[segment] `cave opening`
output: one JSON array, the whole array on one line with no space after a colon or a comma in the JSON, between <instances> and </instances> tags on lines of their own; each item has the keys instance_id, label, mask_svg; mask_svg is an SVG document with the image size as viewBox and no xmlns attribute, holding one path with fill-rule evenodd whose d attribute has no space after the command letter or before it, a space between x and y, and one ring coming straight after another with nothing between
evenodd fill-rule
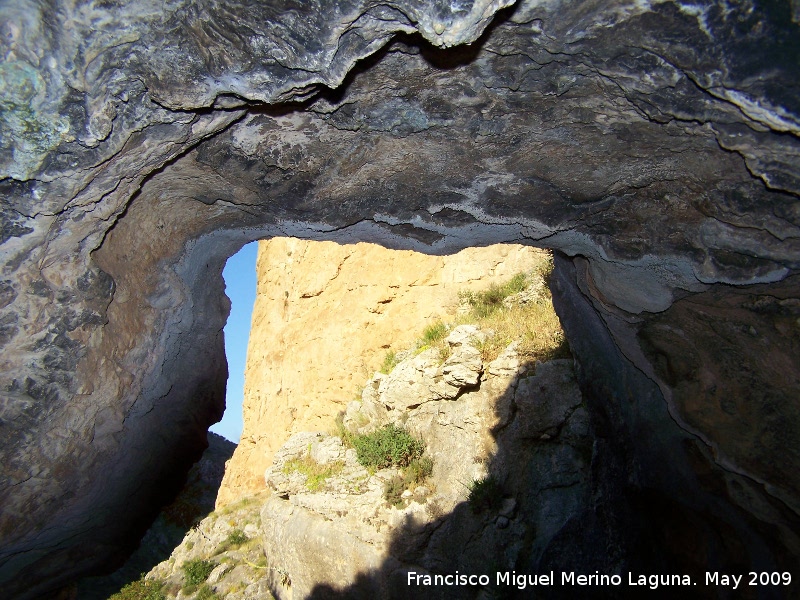
<instances>
[{"instance_id":1,"label":"cave opening","mask_svg":"<svg viewBox=\"0 0 800 600\"><path fill-rule=\"evenodd\" d=\"M588 565L596 571L610 570L622 560L630 569L659 569L666 573L677 568L702 583L703 554L727 543L731 521L712 511L719 499L712 496L695 505L696 498L674 497L662 491L625 483L632 465L624 428L631 427L646 438L651 449L664 442L657 439L666 411L651 382L625 367L625 359L602 329L586 329L587 322L578 316L583 311L594 312L592 306L573 306L575 290L564 289L564 278L570 280L571 261L558 254L559 271L553 284L568 328L577 333L572 340L579 354L591 360L577 363L587 397L569 406L564 423L534 428L540 444L534 452L523 443L531 433L525 433L521 439L509 437L485 458L488 476L502 478L501 499L493 509L507 511L497 517L502 525L519 518L539 529L519 561L510 565L522 572L548 568L579 572ZM301 316L293 304L320 298L348 261L357 273L364 275L371 261L352 257L351 245L272 237L265 258L285 274L316 244L330 247L312 262L307 273L289 273L285 281L273 273L271 299L284 321ZM265 550L277 573L293 573L295 589L305 589L308 598L371 597L397 575L390 559L352 580L344 576L338 581L346 587L331 586L331 574L311 585L304 581L303 561L313 561L309 554L299 563L280 559L282 551L273 544ZM294 421L305 419L313 430L334 414L308 404L288 405L272 414L263 406L257 409L283 433L296 432ZM424 526L411 524L397 530L389 543L390 556L403 557L423 537L444 557L468 556L468 551L458 555L452 546L430 537ZM471 504L463 501L439 515L453 539L474 527ZM314 361L300 361L288 353L286 367L259 368L282 373L277 391L266 384L264 394L280 396L292 384L283 380L283 373L297 366L314 369ZM252 466L256 485L248 491L257 495L264 485L263 472L267 463L257 458L258 447L243 460ZM595 545L612 537L616 546L614 553L576 552L590 537ZM650 406L637 414L612 398L625 395L641 399L649 395ZM613 499L614 506L586 507L589 487ZM536 492L540 513L530 513L530 499L521 501L520 482ZM298 326L302 330L313 330L321 319L335 319L336 311L324 311ZM660 476L673 477L671 483L686 487L686 473L661 466ZM225 501L234 507L227 518L231 524L248 512L235 501L235 493ZM277 337L291 345L292 332L271 332L269 345L278 346ZM369 296L357 285L348 289L344 297ZM592 448L588 438L587 417L600 444ZM384 296L372 298L375 310L392 304ZM744 564L748 559L737 553L726 558L734 566ZM279 506L268 506L277 524L285 517ZM349 344L341 338L334 354L351 351ZM546 378L525 385L543 389L552 382ZM270 590L280 589L283 575L269 582ZM363 328L351 322L342 338ZM517 397L515 410L523 414L524 398ZM464 569L467 563L454 561L450 569ZM733 521L738 528L749 526L737 516ZM491 538L481 542L492 545L498 540ZM275 539L288 540L272 530ZM344 313L355 312L345 303ZM320 440L308 439L309 448ZM294 396L309 395L306 389ZM194 534L212 537L212 532ZM327 536L341 534L332 529ZM457 462L447 468L456 471ZM297 419L298 410L307 412ZM216 588L227 589L219 581Z\"/></svg>"},{"instance_id":2,"label":"cave opening","mask_svg":"<svg viewBox=\"0 0 800 600\"><path fill-rule=\"evenodd\" d=\"M578 365L577 377L590 406L593 513L573 521L551 540L551 563L564 554L582 561L581 532L607 553L591 565L604 572L642 558L650 569L796 570L800 550L800 365L800 214L798 198L800 43L797 2L710 2L702 10L676 1L582 3L521 1L488 26L505 1L398 0L398 9L361 2L334 3L233 2L177 2L169 16L127 4L123 18L104 2L79 6L57 1L1 4L4 95L0 147L2 410L0 586L13 598L39 598L123 553L204 448L208 425L220 418L226 373L222 335L227 309L221 275L226 259L246 242L281 235L342 242L369 241L438 255L501 241L543 244L556 250L553 292ZM690 552L639 553L646 540ZM423 45L457 46L475 45L447 55ZM793 591L771 587L762 593L791 596Z\"/></svg>"},{"instance_id":3,"label":"cave opening","mask_svg":"<svg viewBox=\"0 0 800 600\"><path fill-rule=\"evenodd\" d=\"M232 442L238 443L242 432L242 402L244 395L244 379L248 342L250 333L253 307L256 300L256 260L259 242L252 242L244 245L237 253L227 259L223 273L225 284L225 292L231 303L230 312L224 328L225 340L225 352L228 365L228 378L226 388L226 408L222 419L210 428L211 432L221 435Z\"/></svg>"},{"instance_id":4,"label":"cave opening","mask_svg":"<svg viewBox=\"0 0 800 600\"><path fill-rule=\"evenodd\" d=\"M345 416L377 370L389 374L395 363L425 351L428 343L422 340L430 328L448 332L465 323L483 323L481 354L486 365L503 355L506 362L520 360L518 368L498 362L497 370L510 372L517 368L534 374L533 355L540 361L562 359L555 371L573 381L570 353L546 291L552 263L548 253L526 245L501 245L467 249L451 255L432 256L412 251L392 250L373 244L342 244L286 238L274 238L253 243L229 259L223 272L232 315L239 299L233 285L234 277L256 278L255 250L259 246L258 312L246 317L247 331L256 338L249 346L249 428L239 455L228 462L223 487L216 499L217 513L239 506L244 498L261 496L265 490L264 471L288 437L308 430L334 432L336 417ZM449 473L448 494L429 501L446 517L460 499L462 482L488 476L493 469L504 474L510 467L492 467L498 452L508 457L510 448L493 440L497 430L488 421L472 433L474 438L460 451L447 456L439 447L436 469ZM145 546L164 536L164 523L174 523L175 518L193 517L184 524L196 527L206 512L190 511L198 496L197 465L190 471L189 484L174 503L167 507L141 544ZM119 586L120 577L135 580L143 568L141 546L133 560L110 578ZM208 451L216 451L217 467L224 458L213 439L201 462L206 473L214 468ZM99 581L85 581L80 593L87 598L102 598L93 592ZM507 393L505 381L490 385L497 397ZM538 385L556 385L552 375L540 379ZM227 405L226 412L242 411L241 403ZM231 341L246 346L247 334ZM488 413L495 411L492 401L481 408ZM205 481L215 493L220 481ZM296 588L302 577L293 566ZM227 520L242 519L240 514L228 514ZM554 433L555 424L540 428ZM471 455L468 461L460 460L461 453ZM229 371L235 368L228 352ZM505 350L514 341L516 351ZM516 471L524 469L517 460ZM202 534L213 538L212 530Z\"/></svg>"}]
</instances>

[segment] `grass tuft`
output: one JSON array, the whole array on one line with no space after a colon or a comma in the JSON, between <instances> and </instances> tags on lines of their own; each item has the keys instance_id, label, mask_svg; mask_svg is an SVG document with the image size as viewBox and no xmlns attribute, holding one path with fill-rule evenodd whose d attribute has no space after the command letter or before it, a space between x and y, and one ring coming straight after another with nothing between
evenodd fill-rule
<instances>
[{"instance_id":1,"label":"grass tuft","mask_svg":"<svg viewBox=\"0 0 800 600\"><path fill-rule=\"evenodd\" d=\"M448 330L446 325L443 322L439 320L425 328L421 339L422 345L433 346L445 338Z\"/></svg>"},{"instance_id":2,"label":"grass tuft","mask_svg":"<svg viewBox=\"0 0 800 600\"><path fill-rule=\"evenodd\" d=\"M414 485L423 483L432 475L433 467L433 461L428 457L420 457L412 460L402 471L401 475L396 475L386 482L384 489L384 499L392 505L398 507L403 506L403 500L402 495L404 491Z\"/></svg>"},{"instance_id":3,"label":"grass tuft","mask_svg":"<svg viewBox=\"0 0 800 600\"><path fill-rule=\"evenodd\" d=\"M232 547L236 547L240 546L249 541L248 536L240 529L234 529L228 536L225 542Z\"/></svg>"},{"instance_id":4,"label":"grass tuft","mask_svg":"<svg viewBox=\"0 0 800 600\"><path fill-rule=\"evenodd\" d=\"M196 596L196 600L219 600L219 595L215 593L211 587L207 584L203 584L199 589Z\"/></svg>"},{"instance_id":5,"label":"grass tuft","mask_svg":"<svg viewBox=\"0 0 800 600\"><path fill-rule=\"evenodd\" d=\"M493 511L501 507L503 496L502 488L493 476L489 475L479 480L473 480L469 487L468 502L473 512L478 513L487 510Z\"/></svg>"},{"instance_id":6,"label":"grass tuft","mask_svg":"<svg viewBox=\"0 0 800 600\"><path fill-rule=\"evenodd\" d=\"M144 575L138 580L130 583L126 585L118 592L110 596L108 600L166 600L166 597L162 590L164 583L159 581L144 580Z\"/></svg>"},{"instance_id":7,"label":"grass tuft","mask_svg":"<svg viewBox=\"0 0 800 600\"><path fill-rule=\"evenodd\" d=\"M236 549L249 541L248 537L242 530L237 528L231 531L225 540L216 548L215 553L220 554L229 550Z\"/></svg>"},{"instance_id":8,"label":"grass tuft","mask_svg":"<svg viewBox=\"0 0 800 600\"><path fill-rule=\"evenodd\" d=\"M384 486L384 491L383 498L391 505L397 507L402 507L403 503L402 493L408 488L405 479L399 475L395 475L386 482Z\"/></svg>"},{"instance_id":9,"label":"grass tuft","mask_svg":"<svg viewBox=\"0 0 800 600\"><path fill-rule=\"evenodd\" d=\"M391 467L400 467L403 472L387 481L384 487L384 498L391 504L399 507L402 503L402 494L409 486L423 481L432 475L433 461L428 457L424 457L425 446L423 441L414 437L406 430L393 424L387 424L382 428L368 434L350 436L352 444L356 450L359 463L371 471Z\"/></svg>"},{"instance_id":10,"label":"grass tuft","mask_svg":"<svg viewBox=\"0 0 800 600\"><path fill-rule=\"evenodd\" d=\"M412 483L419 483L425 480L432 475L433 469L433 459L423 456L418 458L413 459L404 470L404 474L407 480Z\"/></svg>"},{"instance_id":11,"label":"grass tuft","mask_svg":"<svg viewBox=\"0 0 800 600\"><path fill-rule=\"evenodd\" d=\"M339 461L323 465L314 460L310 455L307 454L300 458L295 458L286 462L283 467L283 472L287 474L294 472L299 472L306 477L306 486L310 492L315 492L322 488L328 478L337 475L342 471L344 464Z\"/></svg>"},{"instance_id":12,"label":"grass tuft","mask_svg":"<svg viewBox=\"0 0 800 600\"><path fill-rule=\"evenodd\" d=\"M507 298L526 289L529 283L528 277L523 273L518 273L507 282L501 285L493 284L485 290L476 292L469 291L459 293L460 299L468 304L471 309L471 317L475 319L484 319L489 317L499 310L503 308L503 301Z\"/></svg>"},{"instance_id":13,"label":"grass tuft","mask_svg":"<svg viewBox=\"0 0 800 600\"><path fill-rule=\"evenodd\" d=\"M384 374L388 374L400 363L400 359L395 351L389 350L385 356L382 364L379 371Z\"/></svg>"},{"instance_id":14,"label":"grass tuft","mask_svg":"<svg viewBox=\"0 0 800 600\"><path fill-rule=\"evenodd\" d=\"M334 423L333 430L329 432L332 435L341 438L343 445L347 448L353 448L353 440L356 435L347 429L344 424L344 420L345 412L341 410L335 419Z\"/></svg>"},{"instance_id":15,"label":"grass tuft","mask_svg":"<svg viewBox=\"0 0 800 600\"><path fill-rule=\"evenodd\" d=\"M204 583L216 566L214 562L209 560L196 559L185 562L182 566L184 574L184 585L182 589L184 593L189 594L194 593L198 586Z\"/></svg>"},{"instance_id":16,"label":"grass tuft","mask_svg":"<svg viewBox=\"0 0 800 600\"><path fill-rule=\"evenodd\" d=\"M517 353L529 362L571 357L570 349L552 304L552 300L547 283L554 267L550 256L536 271L527 275L519 273L503 285L495 285L482 292L462 292L459 297L470 306L470 313L460 318L460 322L476 324L483 330L494 333L479 345L484 362L491 362L513 341L518 340ZM534 302L524 305L504 306L503 299L524 290L537 279L543 283L539 298Z\"/></svg>"}]
</instances>

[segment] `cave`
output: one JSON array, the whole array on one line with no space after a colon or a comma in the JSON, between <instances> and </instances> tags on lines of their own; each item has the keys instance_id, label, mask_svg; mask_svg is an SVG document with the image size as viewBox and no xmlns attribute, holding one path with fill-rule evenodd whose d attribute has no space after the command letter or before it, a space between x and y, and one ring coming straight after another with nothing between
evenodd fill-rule
<instances>
[{"instance_id":1,"label":"cave","mask_svg":"<svg viewBox=\"0 0 800 600\"><path fill-rule=\"evenodd\" d=\"M632 564L651 571L791 572L800 577L800 181L800 4L796 0L636 1L444 0L218 2L214 0L81 4L32 0L1 5L0 188L0 320L1 376L0 584L7 599L47 598L83 575L112 567L123 559L204 448L206 430L223 415L226 366L221 332L229 309L221 274L226 259L248 242L280 235L340 242L366 241L435 255L500 242L532 244L557 253L552 293L576 360L582 391L591 401L593 506L558 537L551 556L572 556L594 571ZM751 589L752 597L792 597L790 588Z\"/></svg>"}]
</instances>

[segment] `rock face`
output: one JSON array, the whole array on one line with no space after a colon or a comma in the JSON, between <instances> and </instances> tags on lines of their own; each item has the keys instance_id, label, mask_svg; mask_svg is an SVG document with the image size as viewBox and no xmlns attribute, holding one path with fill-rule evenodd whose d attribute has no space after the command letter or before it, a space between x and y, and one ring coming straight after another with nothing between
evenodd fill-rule
<instances>
[{"instance_id":1,"label":"rock face","mask_svg":"<svg viewBox=\"0 0 800 600\"><path fill-rule=\"evenodd\" d=\"M198 462L193 465L188 474L186 484L173 502L164 509L142 539L137 549L122 567L107 577L86 578L79 583L76 597L82 600L105 600L129 582L136 580L155 565L168 558L184 537L197 522L213 511L216 498L225 470L226 462L230 460L236 445L221 436L208 432L208 447Z\"/></svg>"},{"instance_id":2,"label":"rock face","mask_svg":"<svg viewBox=\"0 0 800 600\"><path fill-rule=\"evenodd\" d=\"M373 244L340 245L332 242L312 242L288 238L276 238L260 243L257 267L258 287L249 342L243 411L244 429L218 497L218 506L264 489L263 474L275 451L295 432L331 429L335 418L359 392L368 375L379 369L387 351L407 348L427 326L442 318L452 319L458 303L458 293L504 282L517 273L528 271L543 260L544 252L517 244L467 249L452 256L438 257L407 251L391 251Z\"/></svg>"},{"instance_id":3,"label":"rock face","mask_svg":"<svg viewBox=\"0 0 800 600\"><path fill-rule=\"evenodd\" d=\"M591 450L588 414L576 380L572 359L537 362L518 354L519 340L511 343L496 359L484 361L480 348L494 332L462 324L453 328L444 342L450 353L446 360L438 347L411 353L387 374L377 373L363 391L361 399L348 403L341 434L351 442L324 432L295 432L277 451L264 477L268 490L230 504L200 521L166 559L145 576L169 598L195 598L186 576L186 565L193 561L208 561L208 591L232 599L371 597L376 598L411 598L430 595L406 583L407 573L485 572L489 568L510 570L520 563L534 569L550 543L579 513L590 510L588 487ZM405 430L424 443L424 458L433 466L418 478L395 466L367 469L360 462L354 436L389 426ZM495 583L446 591L445 598L484 597L504 589ZM453 371L476 374L455 384L446 374ZM457 392L443 397L440 390L446 380ZM476 482L482 482L484 492L475 492ZM400 479L389 496L389 483Z\"/></svg>"},{"instance_id":4,"label":"rock face","mask_svg":"<svg viewBox=\"0 0 800 600\"><path fill-rule=\"evenodd\" d=\"M272 574L267 579L276 598L415 598L431 596L429 589L408 585L407 573L491 573L491 585L444 589L442 598L471 598L506 590L496 584L494 572L522 567L536 571L546 550L570 521L589 511L590 445L588 414L574 375L572 359L525 365L512 346L490 363L484 364L476 347L486 335L472 325L461 325L448 336L451 355L444 363L434 348L402 361L390 374L377 376L365 389L361 400L349 404L344 426L367 433L387 423L403 426L426 443L426 455L433 460L433 474L423 485L409 484L397 505L386 503L384 489L398 469L382 469L371 473L357 462L355 449L345 449L340 439L323 433L303 432L294 435L277 453L264 478L274 494L266 500L261 515L263 548ZM293 459L304 457L322 465L339 463L340 468L317 489L310 489L306 476L288 467ZM476 374L476 379L454 385L459 393L443 397L439 390L452 368ZM469 490L479 481L496 487L482 496Z\"/></svg>"},{"instance_id":5,"label":"rock face","mask_svg":"<svg viewBox=\"0 0 800 600\"><path fill-rule=\"evenodd\" d=\"M368 241L437 255L494 242L538 243L558 250L555 298L578 362L595 442L591 482L596 515L574 524L593 541L594 565L621 565L632 557L669 572L686 563L744 572L754 567L798 571L800 398L798 279L800 252L800 40L796 1L627 2L538 2L399 0L378 5L357 0L231 2L175 0L116 4L30 1L0 4L2 99L0 103L0 390L0 465L0 586L9 598L41 598L129 548L203 448L205 428L222 414L225 368L221 332L227 309L220 274L224 260L246 241L282 235L336 241ZM661 551L642 551L648 539L666 540Z\"/></svg>"},{"instance_id":6,"label":"rock face","mask_svg":"<svg viewBox=\"0 0 800 600\"><path fill-rule=\"evenodd\" d=\"M274 600L269 590L263 551L261 547L260 517L261 499L250 497L229 505L221 511L211 513L194 526L172 552L168 559L158 564L147 573L147 579L159 581L163 585L161 589L162 597L173 598L204 597L197 584L192 585L183 566L201 561L211 565L202 584L213 588L220 597L232 600ZM205 598L214 597L206 593Z\"/></svg>"}]
</instances>

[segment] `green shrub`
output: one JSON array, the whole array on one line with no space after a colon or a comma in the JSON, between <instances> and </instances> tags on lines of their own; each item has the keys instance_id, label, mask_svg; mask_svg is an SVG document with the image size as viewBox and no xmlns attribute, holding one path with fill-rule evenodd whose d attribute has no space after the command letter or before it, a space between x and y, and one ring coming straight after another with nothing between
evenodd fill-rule
<instances>
[{"instance_id":1,"label":"green shrub","mask_svg":"<svg viewBox=\"0 0 800 600\"><path fill-rule=\"evenodd\" d=\"M503 496L502 488L497 481L491 474L486 477L478 480L473 480L469 487L468 501L473 512L477 513L486 510L495 510L499 508L502 502Z\"/></svg>"},{"instance_id":2,"label":"green shrub","mask_svg":"<svg viewBox=\"0 0 800 600\"><path fill-rule=\"evenodd\" d=\"M359 463L369 469L379 469L393 466L403 468L402 475L396 475L384 485L384 497L391 505L402 506L402 494L411 484L419 482L431 475L434 462L430 458L422 456L425 448L422 440L414 438L406 429L389 424L380 429L369 434L354 436L353 445L356 450Z\"/></svg>"},{"instance_id":3,"label":"green shrub","mask_svg":"<svg viewBox=\"0 0 800 600\"><path fill-rule=\"evenodd\" d=\"M196 600L218 600L219 597L208 584L203 584L199 589L196 596Z\"/></svg>"},{"instance_id":4,"label":"green shrub","mask_svg":"<svg viewBox=\"0 0 800 600\"><path fill-rule=\"evenodd\" d=\"M231 546L240 546L250 540L248 537L241 529L234 529L228 536L225 542Z\"/></svg>"},{"instance_id":5,"label":"green shrub","mask_svg":"<svg viewBox=\"0 0 800 600\"><path fill-rule=\"evenodd\" d=\"M409 465L404 469L404 475L409 482L418 483L423 481L432 475L433 467L433 461L431 458L423 456L410 461Z\"/></svg>"},{"instance_id":6,"label":"green shrub","mask_svg":"<svg viewBox=\"0 0 800 600\"><path fill-rule=\"evenodd\" d=\"M384 486L384 499L392 505L397 507L401 507L403 503L402 494L407 488L407 483L405 478L399 475L396 475L387 481Z\"/></svg>"},{"instance_id":7,"label":"green shrub","mask_svg":"<svg viewBox=\"0 0 800 600\"><path fill-rule=\"evenodd\" d=\"M250 540L243 531L237 528L230 532L228 536L215 550L215 554L220 554L229 550L237 548L248 541Z\"/></svg>"},{"instance_id":8,"label":"green shrub","mask_svg":"<svg viewBox=\"0 0 800 600\"><path fill-rule=\"evenodd\" d=\"M428 346L433 346L446 337L447 331L447 326L441 321L437 321L424 329L422 339L422 344Z\"/></svg>"},{"instance_id":9,"label":"green shrub","mask_svg":"<svg viewBox=\"0 0 800 600\"><path fill-rule=\"evenodd\" d=\"M424 451L424 444L421 440L414 438L406 429L389 424L369 434L355 436L352 441L357 453L357 458L360 464L369 469L379 469L393 466L406 467L415 459L421 457Z\"/></svg>"},{"instance_id":10,"label":"green shrub","mask_svg":"<svg viewBox=\"0 0 800 600\"><path fill-rule=\"evenodd\" d=\"M139 580L130 583L125 586L118 592L110 596L108 600L166 600L166 595L162 592L163 582L145 580L143 575Z\"/></svg>"},{"instance_id":11,"label":"green shrub","mask_svg":"<svg viewBox=\"0 0 800 600\"><path fill-rule=\"evenodd\" d=\"M384 484L384 498L392 505L399 507L403 505L402 493L413 485L422 482L431 476L433 468L433 460L425 456L412 459L406 467L402 469L402 474L393 477Z\"/></svg>"},{"instance_id":12,"label":"green shrub","mask_svg":"<svg viewBox=\"0 0 800 600\"><path fill-rule=\"evenodd\" d=\"M198 559L184 562L182 569L184 573L186 586L196 586L205 582L216 565L213 561Z\"/></svg>"},{"instance_id":13,"label":"green shrub","mask_svg":"<svg viewBox=\"0 0 800 600\"><path fill-rule=\"evenodd\" d=\"M382 364L379 370L381 373L388 374L399 364L400 360L396 352L390 350L385 356Z\"/></svg>"}]
</instances>

